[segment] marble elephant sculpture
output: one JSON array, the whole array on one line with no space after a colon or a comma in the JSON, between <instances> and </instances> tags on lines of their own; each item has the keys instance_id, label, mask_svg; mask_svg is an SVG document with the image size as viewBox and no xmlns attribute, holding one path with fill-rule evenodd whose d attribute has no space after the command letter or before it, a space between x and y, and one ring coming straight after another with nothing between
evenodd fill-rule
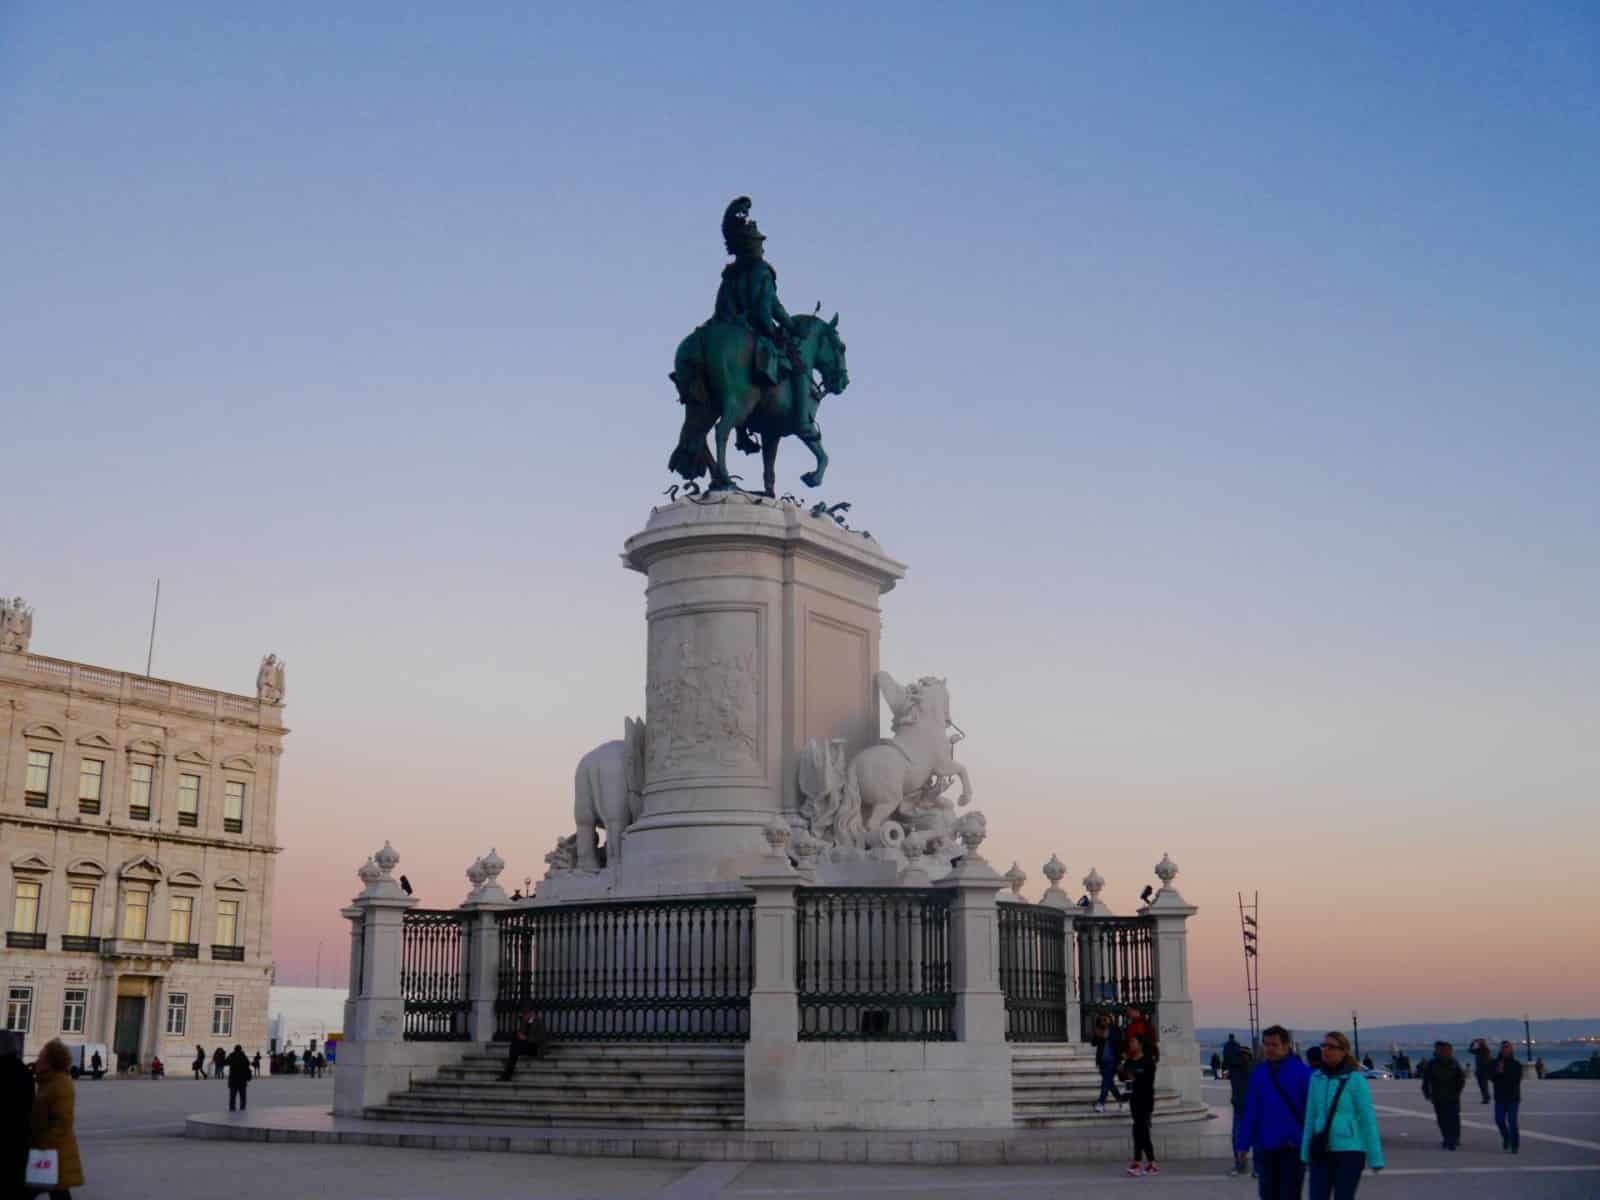
<instances>
[{"instance_id":1,"label":"marble elephant sculpture","mask_svg":"<svg viewBox=\"0 0 1600 1200\"><path fill-rule=\"evenodd\" d=\"M605 742L580 758L575 774L576 868L581 871L599 871L597 830L605 829L607 867L613 867L622 860L625 831L641 814L644 774L645 721L625 718L623 739Z\"/></svg>"}]
</instances>

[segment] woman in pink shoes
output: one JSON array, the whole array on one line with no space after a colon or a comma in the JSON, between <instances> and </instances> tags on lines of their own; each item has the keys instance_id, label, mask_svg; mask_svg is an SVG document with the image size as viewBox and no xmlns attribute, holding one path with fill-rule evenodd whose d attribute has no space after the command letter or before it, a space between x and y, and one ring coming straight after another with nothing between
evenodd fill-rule
<instances>
[{"instance_id":1,"label":"woman in pink shoes","mask_svg":"<svg viewBox=\"0 0 1600 1200\"><path fill-rule=\"evenodd\" d=\"M1134 1155L1126 1171L1130 1175L1154 1175L1160 1173L1155 1158L1151 1130L1154 1102L1156 1058L1148 1053L1141 1037L1131 1033L1127 1039L1125 1057L1120 1073L1123 1080L1131 1085L1128 1098L1133 1124Z\"/></svg>"}]
</instances>

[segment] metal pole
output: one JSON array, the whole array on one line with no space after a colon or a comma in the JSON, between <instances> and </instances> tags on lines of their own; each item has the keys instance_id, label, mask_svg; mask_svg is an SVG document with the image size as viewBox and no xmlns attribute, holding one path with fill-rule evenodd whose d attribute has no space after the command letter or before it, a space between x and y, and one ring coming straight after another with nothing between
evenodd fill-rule
<instances>
[{"instance_id":1,"label":"metal pole","mask_svg":"<svg viewBox=\"0 0 1600 1200\"><path fill-rule=\"evenodd\" d=\"M1352 1020L1354 1039L1354 1053L1357 1065L1361 1065L1361 1056L1359 1036L1359 1022L1357 1010L1352 1010Z\"/></svg>"},{"instance_id":2,"label":"metal pole","mask_svg":"<svg viewBox=\"0 0 1600 1200\"><path fill-rule=\"evenodd\" d=\"M1534 1059L1531 1036L1531 1024L1528 1014L1525 1013L1524 1021L1525 1031L1526 1061L1531 1063Z\"/></svg>"},{"instance_id":3,"label":"metal pole","mask_svg":"<svg viewBox=\"0 0 1600 1200\"><path fill-rule=\"evenodd\" d=\"M156 628L157 616L159 609L160 581L158 577L155 589L155 596L147 657L146 676L150 676L153 660L153 646Z\"/></svg>"}]
</instances>

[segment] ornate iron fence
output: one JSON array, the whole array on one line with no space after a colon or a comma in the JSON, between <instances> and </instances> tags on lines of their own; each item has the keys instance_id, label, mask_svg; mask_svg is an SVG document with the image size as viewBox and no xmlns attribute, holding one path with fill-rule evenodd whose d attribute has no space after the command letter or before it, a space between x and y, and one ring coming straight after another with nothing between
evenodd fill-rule
<instances>
[{"instance_id":1,"label":"ornate iron fence","mask_svg":"<svg viewBox=\"0 0 1600 1200\"><path fill-rule=\"evenodd\" d=\"M753 896L622 901L509 910L497 914L500 964L496 998L496 1040L510 1039L523 1012L537 1016L550 1039L575 1041L644 1040L744 1041L749 1037L749 997L753 982Z\"/></svg>"},{"instance_id":2,"label":"ornate iron fence","mask_svg":"<svg viewBox=\"0 0 1600 1200\"><path fill-rule=\"evenodd\" d=\"M999 982L1005 998L1007 1040L1016 1041L1063 1042L1067 1040L1068 963L1066 947L1069 915L1066 910L1002 900L998 905L999 959Z\"/></svg>"},{"instance_id":3,"label":"ornate iron fence","mask_svg":"<svg viewBox=\"0 0 1600 1200\"><path fill-rule=\"evenodd\" d=\"M954 1040L954 994L950 958L950 893L936 889L802 888L797 890L797 981L800 1040L882 1040L927 1041Z\"/></svg>"},{"instance_id":4,"label":"ornate iron fence","mask_svg":"<svg viewBox=\"0 0 1600 1200\"><path fill-rule=\"evenodd\" d=\"M1081 1037L1091 1040L1094 1016L1101 1011L1120 1017L1130 1007L1138 1007L1154 1027L1158 1027L1155 1013L1156 989L1154 958L1154 923L1149 917L1079 917L1073 921L1077 937L1082 1023Z\"/></svg>"},{"instance_id":5,"label":"ornate iron fence","mask_svg":"<svg viewBox=\"0 0 1600 1200\"><path fill-rule=\"evenodd\" d=\"M403 916L400 987L404 1005L404 1039L414 1041L451 1041L468 1039L469 977L467 915L456 910L409 910Z\"/></svg>"}]
</instances>

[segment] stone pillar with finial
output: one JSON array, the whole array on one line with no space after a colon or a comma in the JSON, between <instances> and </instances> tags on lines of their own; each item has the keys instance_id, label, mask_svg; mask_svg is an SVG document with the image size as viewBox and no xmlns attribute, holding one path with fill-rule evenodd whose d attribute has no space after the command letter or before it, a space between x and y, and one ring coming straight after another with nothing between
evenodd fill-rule
<instances>
[{"instance_id":1,"label":"stone pillar with finial","mask_svg":"<svg viewBox=\"0 0 1600 1200\"><path fill-rule=\"evenodd\" d=\"M978 852L987 832L980 814L970 814L979 819L960 818L956 830L966 850L951 872L934 886L952 890L951 929L951 958L956 1001L956 1036L959 1041L983 1043L1006 1042L1004 996L999 983L998 895L1007 882Z\"/></svg>"},{"instance_id":2,"label":"stone pillar with finial","mask_svg":"<svg viewBox=\"0 0 1600 1200\"><path fill-rule=\"evenodd\" d=\"M1063 911L1062 938L1062 960L1065 972L1065 1040L1071 1042L1081 1038L1081 1013L1074 919L1076 915L1070 895L1059 886L1066 873L1066 868L1057 855L1053 853L1041 869L1049 885L1039 901L1041 906Z\"/></svg>"},{"instance_id":3,"label":"stone pillar with finial","mask_svg":"<svg viewBox=\"0 0 1600 1200\"><path fill-rule=\"evenodd\" d=\"M1189 1105L1201 1103L1201 1071L1200 1054L1195 1035L1193 1004L1188 987L1186 922L1199 910L1180 895L1173 882L1179 870L1166 853L1154 869L1162 886L1149 903L1138 911L1153 923L1156 1016L1161 1044L1161 1072L1166 1085L1177 1089Z\"/></svg>"},{"instance_id":4,"label":"stone pillar with finial","mask_svg":"<svg viewBox=\"0 0 1600 1200\"><path fill-rule=\"evenodd\" d=\"M467 870L467 878L473 886L461 907L468 915L466 958L468 986L468 1030L471 1040L480 1043L492 1042L496 1031L495 1001L498 987L499 943L496 915L511 903L498 879L506 864L493 847L488 854L475 861Z\"/></svg>"},{"instance_id":5,"label":"stone pillar with finial","mask_svg":"<svg viewBox=\"0 0 1600 1200\"><path fill-rule=\"evenodd\" d=\"M335 1112L356 1114L396 1090L392 1059L406 1057L396 1049L404 1044L404 1003L401 988L401 970L404 914L417 903L403 892L393 874L401 858L388 841L357 870L364 888L343 913L360 928L359 951L352 945L352 965L356 986L346 1007L347 1021L340 1047L335 1087Z\"/></svg>"},{"instance_id":6,"label":"stone pillar with finial","mask_svg":"<svg viewBox=\"0 0 1600 1200\"><path fill-rule=\"evenodd\" d=\"M751 1128L784 1127L789 1099L788 1088L792 1081L791 1063L798 1045L797 944L795 888L804 881L791 863L787 848L791 833L788 823L775 817L762 831L769 850L755 871L742 875L742 882L756 895L751 934L754 969L749 1012L750 1030L745 1055L746 1125Z\"/></svg>"}]
</instances>

